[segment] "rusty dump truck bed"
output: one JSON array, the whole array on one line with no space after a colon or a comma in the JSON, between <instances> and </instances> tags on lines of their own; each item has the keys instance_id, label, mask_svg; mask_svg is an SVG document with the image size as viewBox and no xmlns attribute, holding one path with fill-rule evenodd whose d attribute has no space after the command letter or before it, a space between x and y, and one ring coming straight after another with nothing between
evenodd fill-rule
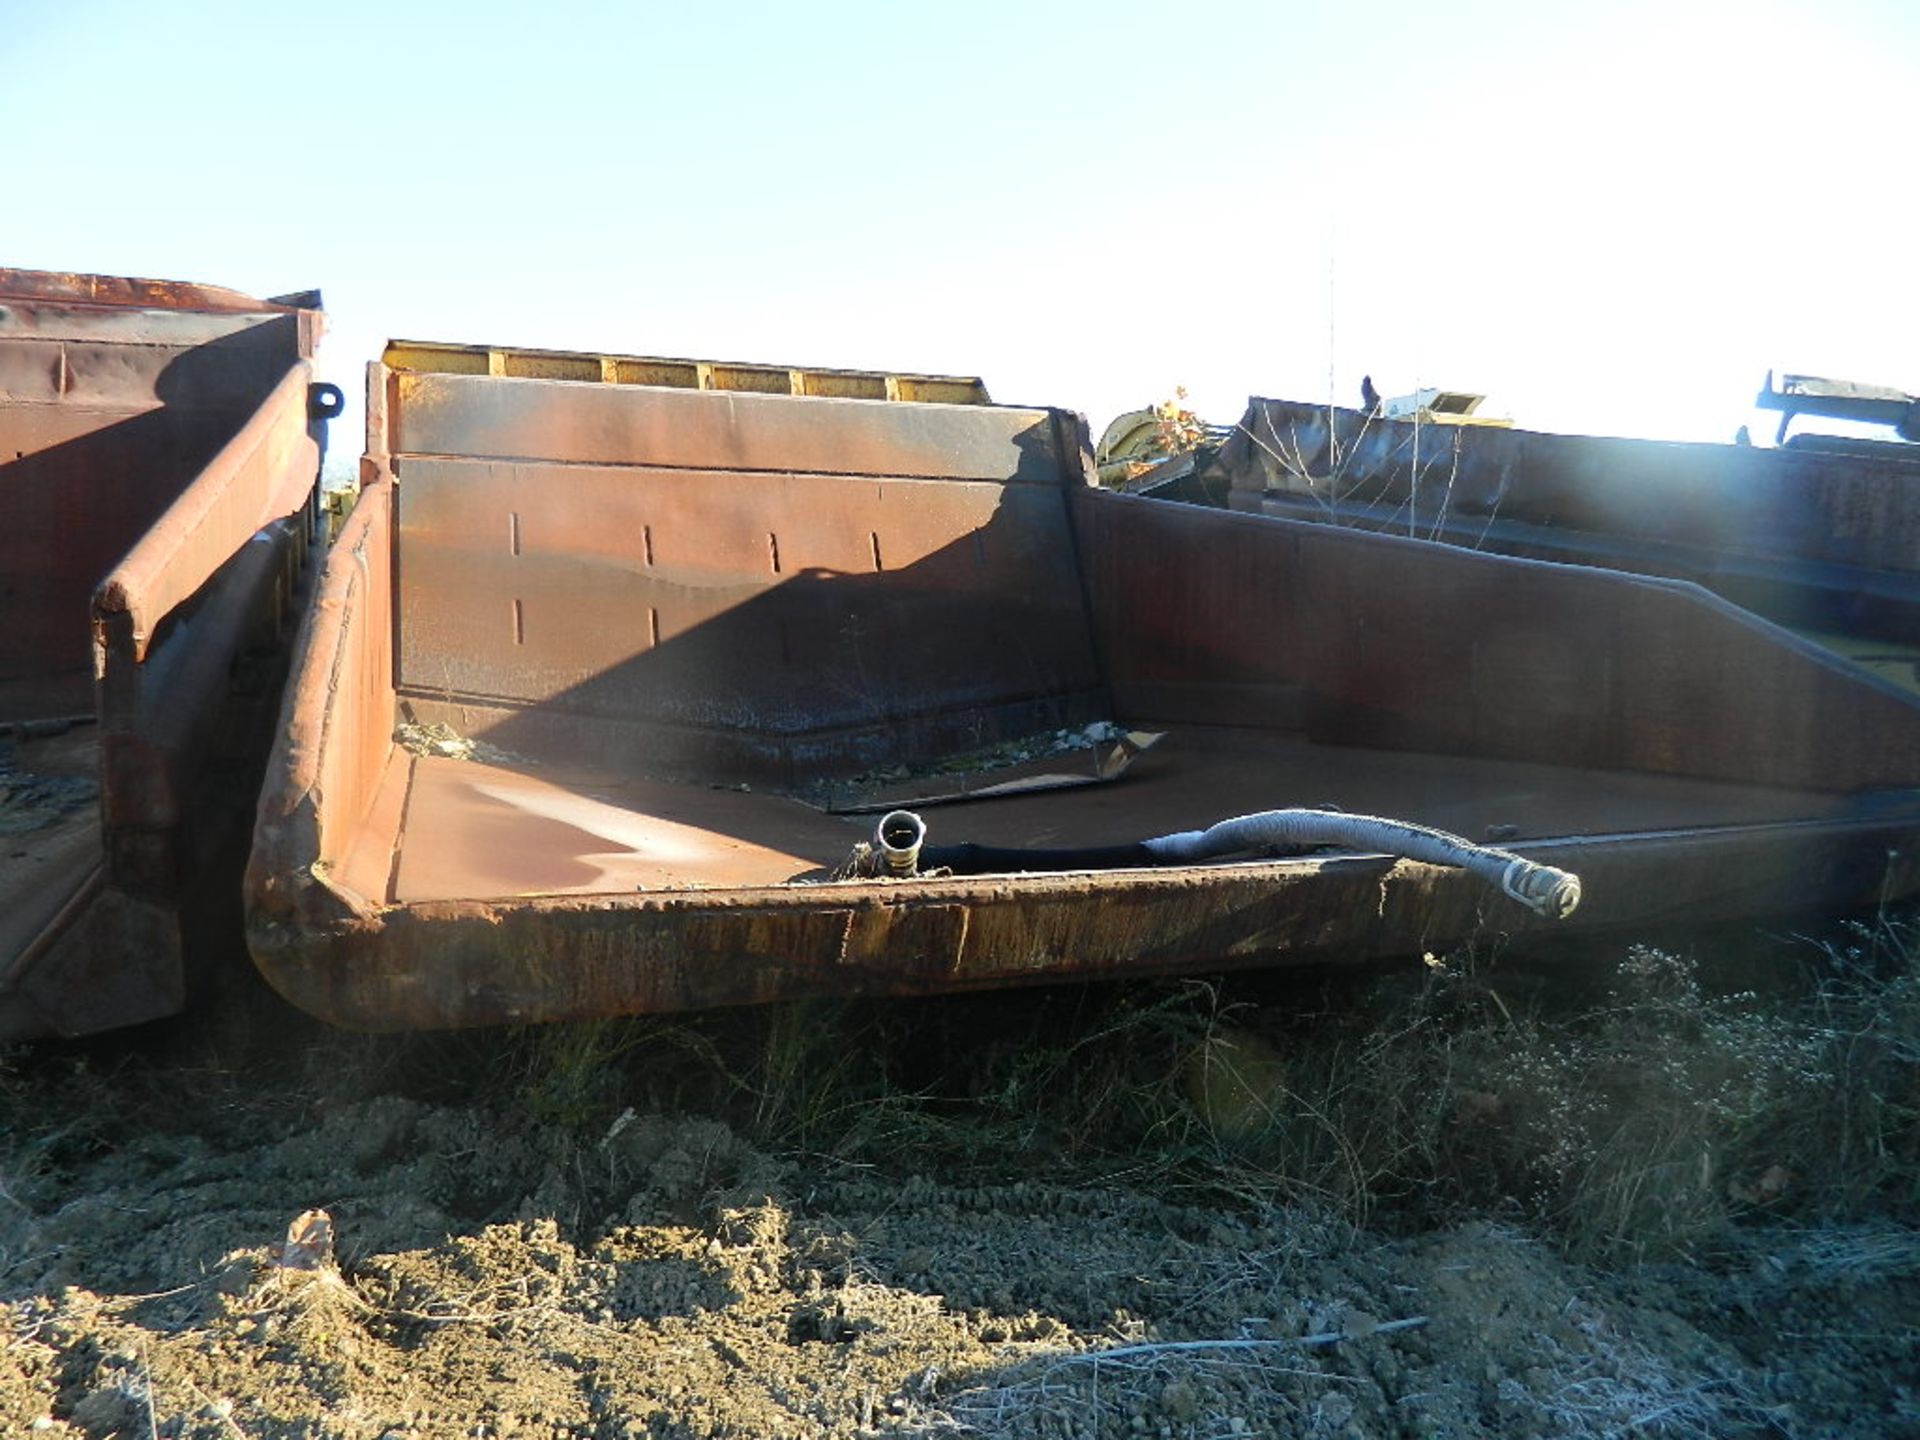
<instances>
[{"instance_id":1,"label":"rusty dump truck bed","mask_svg":"<svg viewBox=\"0 0 1920 1440\"><path fill-rule=\"evenodd\" d=\"M1413 423L1347 408L1255 396L1215 464L1231 509L1404 534L1497 553L1621 569L1696 582L1768 619L1812 634L1881 643L1845 645L1850 652L1898 659L1901 677L1911 679L1920 656L1920 445L1849 441L1809 434L1776 448L1543 433L1504 427Z\"/></svg>"},{"instance_id":2,"label":"rusty dump truck bed","mask_svg":"<svg viewBox=\"0 0 1920 1440\"><path fill-rule=\"evenodd\" d=\"M309 415L310 357L321 329L317 296L267 302L214 286L0 269L0 1039L104 1029L170 1013L184 1003L188 957L214 948L220 914L229 954L238 946L237 895L243 847L296 610L290 592L308 553L319 452Z\"/></svg>"},{"instance_id":3,"label":"rusty dump truck bed","mask_svg":"<svg viewBox=\"0 0 1920 1440\"><path fill-rule=\"evenodd\" d=\"M415 345L370 374L368 482L320 578L259 813L247 892L254 958L283 994L330 1021L371 1030L551 1019L859 992L921 993L1045 980L1438 949L1493 935L1714 918L1882 898L1914 888L1920 709L1903 693L1689 584L1477 554L1366 533L1116 495L1094 488L1083 424L1057 409L845 398L629 383L616 363L538 379L464 361L456 374ZM1547 919L1461 869L1350 851L1165 863L1060 860L1269 808L1328 807L1431 825L1579 875L1585 899L1568 919ZM1047 850L1051 857L897 877L842 869L888 807L916 811L927 843Z\"/></svg>"}]
</instances>

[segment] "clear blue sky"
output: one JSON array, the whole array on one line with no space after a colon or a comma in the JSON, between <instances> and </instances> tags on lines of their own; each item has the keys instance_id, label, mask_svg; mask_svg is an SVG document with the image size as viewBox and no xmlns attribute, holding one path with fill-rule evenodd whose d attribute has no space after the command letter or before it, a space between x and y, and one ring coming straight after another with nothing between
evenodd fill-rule
<instances>
[{"instance_id":1,"label":"clear blue sky","mask_svg":"<svg viewBox=\"0 0 1920 1440\"><path fill-rule=\"evenodd\" d=\"M1248 393L1351 400L1365 371L1390 395L1425 382L1488 392L1491 408L1540 428L1727 439L1770 366L1920 389L1919 5L1910 0L1715 4L1092 4L969 5L197 4L0 0L0 132L8 142L0 256L16 265L212 281L263 294L319 285L333 316L324 369L350 390L386 336L984 374L997 399L1080 407L1096 424L1185 384L1209 418L1235 419Z\"/></svg>"}]
</instances>

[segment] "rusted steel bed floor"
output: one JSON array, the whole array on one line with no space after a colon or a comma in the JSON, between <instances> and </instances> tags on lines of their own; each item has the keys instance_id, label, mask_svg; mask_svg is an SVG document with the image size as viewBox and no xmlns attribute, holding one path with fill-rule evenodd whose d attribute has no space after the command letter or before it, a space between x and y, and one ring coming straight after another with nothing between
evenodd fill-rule
<instances>
[{"instance_id":1,"label":"rusted steel bed floor","mask_svg":"<svg viewBox=\"0 0 1920 1440\"><path fill-rule=\"evenodd\" d=\"M0 957L17 955L49 925L101 865L102 844L96 776L97 735L90 724L56 734L0 736L0 844Z\"/></svg>"},{"instance_id":2,"label":"rusted steel bed floor","mask_svg":"<svg viewBox=\"0 0 1920 1440\"><path fill-rule=\"evenodd\" d=\"M775 885L835 868L872 829L873 817L835 817L775 795L674 783L551 764L416 757L396 749L373 811L347 857L340 878L370 899L387 903ZM1846 797L1611 772L1323 746L1271 731L1178 727L1116 782L1071 790L926 807L930 845L970 841L999 846L1109 845L1207 824L1239 813L1295 805L1325 805L1419 821L1482 840L1497 826L1500 839L1647 831L1824 818L1844 812Z\"/></svg>"}]
</instances>

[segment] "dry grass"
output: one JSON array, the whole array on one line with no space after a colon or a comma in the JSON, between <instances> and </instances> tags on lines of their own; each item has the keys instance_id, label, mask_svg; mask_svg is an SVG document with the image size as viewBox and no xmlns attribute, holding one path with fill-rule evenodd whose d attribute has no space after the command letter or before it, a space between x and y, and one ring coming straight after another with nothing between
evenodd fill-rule
<instances>
[{"instance_id":1,"label":"dry grass","mask_svg":"<svg viewBox=\"0 0 1920 1440\"><path fill-rule=\"evenodd\" d=\"M1127 1174L1138 1184L1204 1190L1258 1204L1311 1202L1352 1225L1401 1228L1473 1213L1524 1222L1579 1259L1614 1261L1695 1254L1743 1220L1913 1218L1920 1205L1920 975L1908 923L1885 919L1835 930L1819 943L1746 937L1739 972L1765 981L1767 993L1712 984L1701 973L1729 968L1716 955L1639 945L1570 962L1560 980L1505 962L1448 960L1348 976L1082 987L930 1002L838 1002L526 1032L496 1042L502 1104L531 1111L590 1146L627 1106L716 1112L761 1146L888 1168L933 1165L986 1176Z\"/></svg>"},{"instance_id":2,"label":"dry grass","mask_svg":"<svg viewBox=\"0 0 1920 1440\"><path fill-rule=\"evenodd\" d=\"M1386 969L1060 988L932 1001L846 1001L464 1035L380 1037L260 1032L254 1047L166 1070L163 1084L113 1084L114 1046L79 1047L66 1066L37 1062L31 1083L0 1055L0 1128L11 1132L7 1185L29 1183L34 1170L149 1125L140 1107L232 1108L235 1126L248 1126L261 1066L301 1067L305 1092L325 1104L396 1092L438 1101L479 1101L526 1122L561 1170L583 1173L622 1112L710 1114L759 1147L886 1169L939 1167L955 1176L1111 1178L1259 1204L1307 1202L1355 1227L1411 1228L1470 1213L1524 1223L1579 1259L1614 1260L1693 1254L1745 1219L1912 1223L1920 1208L1920 975L1912 921L1884 916L1809 940L1738 937L1733 967L1714 953L1636 945L1530 970L1505 957L1407 963ZM99 1101L59 1106L61 1129L33 1123L48 1083ZM1767 992L1709 982L1731 967ZM217 1044L188 1021L182 1031L205 1051Z\"/></svg>"},{"instance_id":3,"label":"dry grass","mask_svg":"<svg viewBox=\"0 0 1920 1440\"><path fill-rule=\"evenodd\" d=\"M1709 990L1688 954L1634 945L1614 962L1605 992L1588 1003L1504 998L1499 978L1467 967L1432 966L1421 986L1367 1009L1276 1020L1270 1012L1222 1016L1200 1056L1207 1068L1227 1071L1247 1101L1209 1124L1223 1172L1237 1163L1248 1181L1329 1201L1358 1222L1468 1210L1527 1220L1581 1259L1624 1260L1689 1254L1749 1215L1837 1218L1882 1213L1912 1219L1920 1196L1920 979L1903 931L1879 927L1780 962L1804 967L1796 983L1773 995Z\"/></svg>"}]
</instances>

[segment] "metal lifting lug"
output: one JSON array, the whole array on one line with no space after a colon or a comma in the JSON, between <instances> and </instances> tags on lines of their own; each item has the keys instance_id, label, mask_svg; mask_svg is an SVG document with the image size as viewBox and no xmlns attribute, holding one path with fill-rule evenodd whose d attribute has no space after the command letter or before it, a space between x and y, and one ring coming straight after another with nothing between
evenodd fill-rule
<instances>
[{"instance_id":1,"label":"metal lifting lug","mask_svg":"<svg viewBox=\"0 0 1920 1440\"><path fill-rule=\"evenodd\" d=\"M344 411L345 397L340 387L329 382L317 382L308 387L308 409L309 417L316 420L330 420L336 418Z\"/></svg>"}]
</instances>

